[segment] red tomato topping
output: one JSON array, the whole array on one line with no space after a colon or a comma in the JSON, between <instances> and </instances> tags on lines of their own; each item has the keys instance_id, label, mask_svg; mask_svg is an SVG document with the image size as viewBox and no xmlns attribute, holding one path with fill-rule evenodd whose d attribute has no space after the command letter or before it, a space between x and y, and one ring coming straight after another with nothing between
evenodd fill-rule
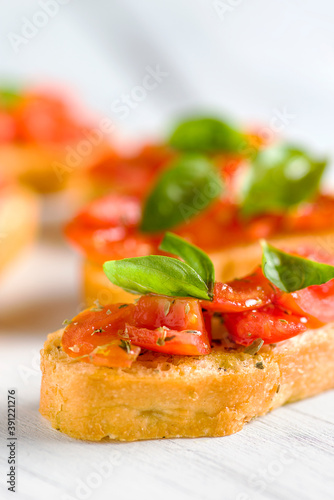
<instances>
[{"instance_id":1,"label":"red tomato topping","mask_svg":"<svg viewBox=\"0 0 334 500\"><path fill-rule=\"evenodd\" d=\"M225 325L233 341L239 344L245 345L249 345L255 340L259 338L263 340L265 344L275 343L284 340L288 339L306 331L308 329L317 328L322 325L307 317L301 317L290 313L277 306L271 304L261 309L238 313L224 314Z\"/></svg>"},{"instance_id":2,"label":"red tomato topping","mask_svg":"<svg viewBox=\"0 0 334 500\"><path fill-rule=\"evenodd\" d=\"M119 331L124 331L126 323L131 321L135 306L134 304L129 304L125 306L121 304L112 304L102 308L97 308L87 309L75 317L65 329L62 339L62 344L64 351L72 357L80 357L91 353L96 347L108 344L115 339L121 339L118 335Z\"/></svg>"},{"instance_id":3,"label":"red tomato topping","mask_svg":"<svg viewBox=\"0 0 334 500\"><path fill-rule=\"evenodd\" d=\"M140 347L135 346L126 341L122 341L118 338L105 345L99 346L92 351L87 358L83 358L84 361L92 363L98 366L127 368L131 366L138 356L141 350Z\"/></svg>"},{"instance_id":4,"label":"red tomato topping","mask_svg":"<svg viewBox=\"0 0 334 500\"><path fill-rule=\"evenodd\" d=\"M300 315L306 314L315 318L321 322L326 323L334 321L334 279L322 285L316 285L291 293L283 293L276 297L276 303ZM296 253L301 256L308 258L315 261L334 265L334 256L327 253L323 250L310 249L305 247L300 247Z\"/></svg>"},{"instance_id":5,"label":"red tomato topping","mask_svg":"<svg viewBox=\"0 0 334 500\"><path fill-rule=\"evenodd\" d=\"M202 301L202 307L210 311L226 313L232 312L237 312L260 308L272 302L275 295L275 288L263 274L261 267L258 267L253 274L247 276L241 279L237 279L227 283L215 283L214 290L214 299L212 302L208 301Z\"/></svg>"},{"instance_id":6,"label":"red tomato topping","mask_svg":"<svg viewBox=\"0 0 334 500\"><path fill-rule=\"evenodd\" d=\"M126 332L132 342L141 347L154 351L163 352L171 354L194 355L206 354L210 352L210 340L206 328L200 304L198 300L189 298L182 298L174 299L169 297L153 296L150 295L141 297L136 305L133 317L133 323L126 326Z\"/></svg>"},{"instance_id":7,"label":"red tomato topping","mask_svg":"<svg viewBox=\"0 0 334 500\"><path fill-rule=\"evenodd\" d=\"M92 260L103 263L107 260L141 256L159 253L158 250L159 239L142 234L138 231L138 227L141 217L141 207L140 202L137 198L112 194L91 203L65 227L65 233L69 239L80 250L84 250Z\"/></svg>"},{"instance_id":8,"label":"red tomato topping","mask_svg":"<svg viewBox=\"0 0 334 500\"><path fill-rule=\"evenodd\" d=\"M74 140L78 140L84 137L84 132L89 133L89 127L85 126L74 116L67 101L53 94L43 93L26 93L22 93L16 104L11 110L6 112L0 110L0 142L4 138L8 141L25 141L33 143L64 143ZM3 133L4 127L6 134Z\"/></svg>"},{"instance_id":9,"label":"red tomato topping","mask_svg":"<svg viewBox=\"0 0 334 500\"><path fill-rule=\"evenodd\" d=\"M105 186L110 187L120 193L142 197L149 192L159 172L175 157L175 153L170 150L167 146L156 144L144 146L136 155L129 157L124 157L114 152L90 169L89 174L93 183L99 182Z\"/></svg>"},{"instance_id":10,"label":"red tomato topping","mask_svg":"<svg viewBox=\"0 0 334 500\"><path fill-rule=\"evenodd\" d=\"M73 319L65 329L62 340L63 349L71 357L76 358L84 356L82 360L103 366L130 366L132 361L138 356L141 347L156 351L170 354L197 355L210 353L210 338L206 329L201 307L198 300L189 298L179 299L152 295L141 297L136 304L114 304L102 308L86 310Z\"/></svg>"}]
</instances>

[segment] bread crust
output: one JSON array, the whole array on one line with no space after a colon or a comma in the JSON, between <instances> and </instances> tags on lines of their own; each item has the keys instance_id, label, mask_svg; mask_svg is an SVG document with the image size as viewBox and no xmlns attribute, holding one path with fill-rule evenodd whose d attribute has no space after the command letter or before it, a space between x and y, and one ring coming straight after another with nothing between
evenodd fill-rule
<instances>
[{"instance_id":1,"label":"bread crust","mask_svg":"<svg viewBox=\"0 0 334 500\"><path fill-rule=\"evenodd\" d=\"M21 250L32 242L36 235L38 225L39 213L39 204L36 195L25 189L20 187L7 187L2 190L0 196L0 272L19 254Z\"/></svg>"},{"instance_id":2,"label":"bread crust","mask_svg":"<svg viewBox=\"0 0 334 500\"><path fill-rule=\"evenodd\" d=\"M261 262L262 250L260 244L258 242L249 244L226 248L209 254L210 257L214 264L216 273L216 281L227 281L243 277L252 272L257 265ZM126 292L120 288L113 285L105 276L101 264L98 264L86 258L83 263L83 279L84 295L85 301L88 306L92 305L97 298L102 305L118 302L133 302L138 296ZM297 235L273 238L268 240L273 244L283 248L294 249L301 245L310 245L314 248L320 248L330 253L334 253L334 231L330 230L325 232L302 234Z\"/></svg>"},{"instance_id":3,"label":"bread crust","mask_svg":"<svg viewBox=\"0 0 334 500\"><path fill-rule=\"evenodd\" d=\"M127 441L164 438L214 436L223 436L240 431L245 423L284 404L311 396L334 387L334 323L320 329L306 332L293 338L275 345L265 346L255 355L245 354L242 348L215 347L209 355L196 357L162 355L148 351L141 355L129 369L99 367L71 359L61 348L62 329L49 335L41 354L42 379L40 413L51 422L52 426L74 438L96 441L107 439Z\"/></svg>"}]
</instances>

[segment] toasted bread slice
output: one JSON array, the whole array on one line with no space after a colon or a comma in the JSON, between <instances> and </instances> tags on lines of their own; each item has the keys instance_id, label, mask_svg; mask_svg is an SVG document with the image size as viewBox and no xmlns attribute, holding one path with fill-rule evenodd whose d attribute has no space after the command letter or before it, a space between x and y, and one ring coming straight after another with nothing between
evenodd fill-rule
<instances>
[{"instance_id":1,"label":"toasted bread slice","mask_svg":"<svg viewBox=\"0 0 334 500\"><path fill-rule=\"evenodd\" d=\"M28 190L20 187L13 187L9 186L1 190L0 197L0 272L14 259L21 250L33 241L37 231L39 215L39 204L36 195Z\"/></svg>"},{"instance_id":2,"label":"toasted bread slice","mask_svg":"<svg viewBox=\"0 0 334 500\"><path fill-rule=\"evenodd\" d=\"M12 178L18 180L33 189L42 194L53 193L64 189L70 184L72 190L75 186L76 171L80 170L84 170L100 160L110 148L108 141L104 141L97 145L91 144L87 141L92 150L90 154L81 155L75 152L75 158L68 153L70 149L74 151L81 145L79 141L73 144L55 145L18 144L14 144L2 145L0 149L0 164L5 166L0 168L0 173L2 168L11 173ZM88 201L84 192L84 200Z\"/></svg>"},{"instance_id":3,"label":"toasted bread slice","mask_svg":"<svg viewBox=\"0 0 334 500\"><path fill-rule=\"evenodd\" d=\"M256 242L251 244L242 245L223 249L209 254L209 255L215 266L216 276L216 281L228 281L236 278L240 278L252 272L257 265L261 262L262 252L260 244ZM104 274L101 263L100 265L85 258L83 265L83 275L84 297L88 306L92 305L97 298L102 305L119 302L133 302L138 296L126 292L120 288L112 284ZM313 247L322 249L330 253L334 253L334 228L326 232L302 234L269 239L268 241L274 245L282 248L286 248L290 250L305 245L309 245Z\"/></svg>"},{"instance_id":4,"label":"toasted bread slice","mask_svg":"<svg viewBox=\"0 0 334 500\"><path fill-rule=\"evenodd\" d=\"M128 369L98 367L69 357L61 348L62 330L50 334L41 353L42 379L40 413L49 420L53 427L75 438L96 441L107 438L125 441L162 438L223 436L240 431L245 423L281 405L311 396L334 387L334 323L320 329L308 331L289 340L273 345L265 346L255 355L245 353L243 348L215 347L209 355L195 357L189 356L169 356L146 351Z\"/></svg>"}]
</instances>

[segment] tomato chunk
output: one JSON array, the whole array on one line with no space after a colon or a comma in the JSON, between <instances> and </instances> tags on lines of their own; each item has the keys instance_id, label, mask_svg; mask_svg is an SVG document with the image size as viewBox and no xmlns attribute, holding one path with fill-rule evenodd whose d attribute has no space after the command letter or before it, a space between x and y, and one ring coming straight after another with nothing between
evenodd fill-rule
<instances>
[{"instance_id":1,"label":"tomato chunk","mask_svg":"<svg viewBox=\"0 0 334 500\"><path fill-rule=\"evenodd\" d=\"M138 226L141 219L141 208L140 201L137 197L124 196L113 194L104 197L91 203L85 208L69 223L65 229L65 233L68 238L74 245L91 259L101 263L111 259L119 259L154 254L158 253L158 246L160 239L139 233Z\"/></svg>"},{"instance_id":2,"label":"tomato chunk","mask_svg":"<svg viewBox=\"0 0 334 500\"><path fill-rule=\"evenodd\" d=\"M134 304L113 304L109 306L87 309L75 317L66 327L62 339L62 346L65 352L72 357L80 357L91 353L97 347L109 344L112 340L120 338L118 334L119 331L124 331L125 324L131 320L135 306Z\"/></svg>"},{"instance_id":3,"label":"tomato chunk","mask_svg":"<svg viewBox=\"0 0 334 500\"><path fill-rule=\"evenodd\" d=\"M141 351L140 347L134 346L128 341L123 341L118 338L105 345L98 346L91 352L87 358L83 358L83 361L90 362L97 366L114 367L130 367L136 359Z\"/></svg>"},{"instance_id":4,"label":"tomato chunk","mask_svg":"<svg viewBox=\"0 0 334 500\"><path fill-rule=\"evenodd\" d=\"M130 366L140 352L140 347L169 354L196 355L206 354L210 352L210 335L206 328L206 324L199 301L191 298L180 299L151 295L140 297L138 304L113 304L109 306L93 308L81 313L71 321L65 329L62 340L62 346L64 350L70 357L75 358L101 366Z\"/></svg>"},{"instance_id":5,"label":"tomato chunk","mask_svg":"<svg viewBox=\"0 0 334 500\"><path fill-rule=\"evenodd\" d=\"M328 323L334 321L334 279L322 285L316 285L291 293L283 293L277 296L275 302L285 308L287 308L293 312L300 315L306 314L324 323ZM304 247L299 249L297 254L315 261L334 265L334 256L321 250L309 249Z\"/></svg>"},{"instance_id":6,"label":"tomato chunk","mask_svg":"<svg viewBox=\"0 0 334 500\"><path fill-rule=\"evenodd\" d=\"M227 283L215 283L214 290L214 301L202 301L202 306L209 311L227 313L231 313L260 308L270 303L273 299L275 295L275 288L263 274L261 267L258 267L253 274L241 279L237 279Z\"/></svg>"},{"instance_id":7,"label":"tomato chunk","mask_svg":"<svg viewBox=\"0 0 334 500\"><path fill-rule=\"evenodd\" d=\"M225 325L233 341L239 344L245 345L249 345L256 339L261 338L265 344L273 343L288 339L302 333L308 329L317 328L323 325L312 319L305 316L297 316L277 306L271 304L261 309L238 313L224 314Z\"/></svg>"},{"instance_id":8,"label":"tomato chunk","mask_svg":"<svg viewBox=\"0 0 334 500\"><path fill-rule=\"evenodd\" d=\"M169 297L153 296L142 296L137 303L133 318L133 324L126 325L126 335L133 343L142 347L153 351L184 355L199 355L209 353L211 349L209 335L206 328L199 300L188 298L174 299Z\"/></svg>"}]
</instances>

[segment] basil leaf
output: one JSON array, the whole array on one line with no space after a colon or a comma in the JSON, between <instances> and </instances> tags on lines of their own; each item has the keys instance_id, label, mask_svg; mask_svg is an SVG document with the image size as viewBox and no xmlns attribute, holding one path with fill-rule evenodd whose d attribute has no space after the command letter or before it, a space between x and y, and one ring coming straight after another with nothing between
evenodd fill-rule
<instances>
[{"instance_id":1,"label":"basil leaf","mask_svg":"<svg viewBox=\"0 0 334 500\"><path fill-rule=\"evenodd\" d=\"M326 165L326 161L313 158L301 150L289 145L281 145L262 150L257 154L245 179L242 191L241 208L241 214L247 217L262 213L281 212L288 208L301 202L312 198L318 192L320 180Z\"/></svg>"},{"instance_id":2,"label":"basil leaf","mask_svg":"<svg viewBox=\"0 0 334 500\"><path fill-rule=\"evenodd\" d=\"M167 230L185 222L209 206L221 193L223 185L222 179L212 163L207 158L196 155L186 155L172 163L170 167L162 173L151 193L145 203L141 225L142 232L155 232Z\"/></svg>"},{"instance_id":3,"label":"basil leaf","mask_svg":"<svg viewBox=\"0 0 334 500\"><path fill-rule=\"evenodd\" d=\"M200 299L210 299L208 292L207 286L194 269L187 264L177 259L163 256L152 255L106 262L103 267L105 273L109 280L115 285L119 286L128 292L140 294L154 293L162 295L181 297L194 297Z\"/></svg>"},{"instance_id":4,"label":"basil leaf","mask_svg":"<svg viewBox=\"0 0 334 500\"><path fill-rule=\"evenodd\" d=\"M204 117L200 117L182 121L176 128L171 135L169 142L172 147L179 150L187 152L215 153L220 152L241 152L247 144L245 136L228 124L216 118Z\"/></svg>"},{"instance_id":5,"label":"basil leaf","mask_svg":"<svg viewBox=\"0 0 334 500\"><path fill-rule=\"evenodd\" d=\"M321 285L334 278L334 266L316 262L308 259L286 253L276 248L262 240L261 244L263 249L262 268L265 276L275 285L281 290L285 292L293 292L314 285Z\"/></svg>"},{"instance_id":6,"label":"basil leaf","mask_svg":"<svg viewBox=\"0 0 334 500\"><path fill-rule=\"evenodd\" d=\"M213 263L207 254L196 246L191 244L182 238L172 233L166 233L166 234L160 246L160 249L175 255L181 258L197 272L207 286L210 294L212 294L215 277L215 272Z\"/></svg>"},{"instance_id":7,"label":"basil leaf","mask_svg":"<svg viewBox=\"0 0 334 500\"><path fill-rule=\"evenodd\" d=\"M22 98L22 97L18 90L13 88L0 88L0 109L8 110L9 111L16 107L19 103Z\"/></svg>"}]
</instances>

